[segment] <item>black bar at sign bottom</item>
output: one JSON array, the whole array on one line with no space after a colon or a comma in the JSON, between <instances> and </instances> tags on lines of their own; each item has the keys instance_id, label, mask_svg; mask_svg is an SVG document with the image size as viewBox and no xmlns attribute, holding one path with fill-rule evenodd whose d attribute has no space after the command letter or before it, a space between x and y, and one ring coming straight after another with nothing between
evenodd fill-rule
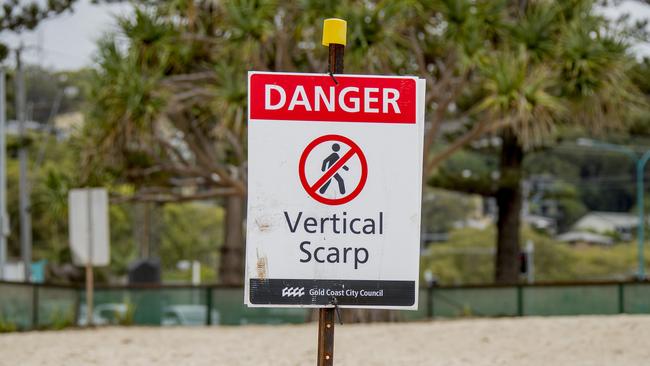
<instances>
[{"instance_id":1,"label":"black bar at sign bottom","mask_svg":"<svg viewBox=\"0 0 650 366\"><path fill-rule=\"evenodd\" d=\"M250 303L257 305L330 305L335 297L338 305L371 306L414 306L416 286L415 281L383 281L361 280L320 280L298 279L250 279Z\"/></svg>"}]
</instances>

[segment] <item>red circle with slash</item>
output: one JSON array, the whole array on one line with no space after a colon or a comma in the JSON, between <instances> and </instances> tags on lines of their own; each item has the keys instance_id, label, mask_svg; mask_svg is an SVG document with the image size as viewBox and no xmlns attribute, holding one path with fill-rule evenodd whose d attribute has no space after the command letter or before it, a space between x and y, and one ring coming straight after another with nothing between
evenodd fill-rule
<instances>
[{"instance_id":1,"label":"red circle with slash","mask_svg":"<svg viewBox=\"0 0 650 366\"><path fill-rule=\"evenodd\" d=\"M360 147L350 139L342 135L329 134L317 138L308 144L301 155L299 163L299 175L301 183L305 190L312 198L321 203L329 205L340 205L349 202L359 195L366 183L368 171L367 162L364 154ZM339 142L345 144L351 149L347 152L325 171L321 177L312 184L309 183L306 176L306 171L305 167L307 159L312 151L318 146L328 142ZM332 178L345 164L349 160L355 156L358 157L361 167L361 172L359 181L355 188L348 194L339 198L330 198L322 196L318 190Z\"/></svg>"}]
</instances>

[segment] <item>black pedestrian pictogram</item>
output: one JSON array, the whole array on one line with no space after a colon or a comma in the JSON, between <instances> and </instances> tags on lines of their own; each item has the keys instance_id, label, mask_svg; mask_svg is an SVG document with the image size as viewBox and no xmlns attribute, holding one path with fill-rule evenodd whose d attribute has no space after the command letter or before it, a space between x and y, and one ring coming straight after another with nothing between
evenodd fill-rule
<instances>
[{"instance_id":1,"label":"black pedestrian pictogram","mask_svg":"<svg viewBox=\"0 0 650 366\"><path fill-rule=\"evenodd\" d=\"M324 160L322 164L321 171L325 172L332 166L340 159L338 152L340 149L340 145L337 143L333 143L332 148L333 152L326 158ZM333 178L337 181L340 193L345 195L345 184L343 179L338 172L333 175ZM319 191L323 195L326 191L331 182L330 178L321 188ZM341 167L346 171L350 169L345 165Z\"/></svg>"},{"instance_id":2,"label":"black pedestrian pictogram","mask_svg":"<svg viewBox=\"0 0 650 366\"><path fill-rule=\"evenodd\" d=\"M360 147L353 141L345 136L331 134L318 137L309 143L301 154L298 169L301 184L307 193L318 202L329 205L340 205L349 202L359 195L365 185L368 175L368 165L364 154ZM323 155L314 156L314 161L321 169L322 175L313 178L309 181L306 174L306 167L307 159L315 148L325 143L333 151L323 159ZM332 179L337 181L338 190L341 196L333 198L325 196ZM360 171L348 176L344 171L356 170L345 165L351 158L357 158L360 165ZM350 148L347 152L339 154L346 146Z\"/></svg>"}]
</instances>

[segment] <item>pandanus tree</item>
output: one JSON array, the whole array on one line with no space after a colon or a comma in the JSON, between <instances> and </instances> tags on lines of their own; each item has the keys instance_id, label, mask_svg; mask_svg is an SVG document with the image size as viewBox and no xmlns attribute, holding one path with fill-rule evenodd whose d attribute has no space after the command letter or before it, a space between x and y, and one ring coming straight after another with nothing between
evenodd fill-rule
<instances>
[{"instance_id":1,"label":"pandanus tree","mask_svg":"<svg viewBox=\"0 0 650 366\"><path fill-rule=\"evenodd\" d=\"M120 35L112 35L101 41L91 96L92 105L85 131L88 143L84 160L89 181L110 178L133 184L134 190L128 198L132 200L162 202L225 197L227 210L226 224L230 227L222 251L222 278L225 282L236 283L231 266L241 269L240 249L245 181L245 84L234 77L239 64L222 62L229 54L222 52L223 40L212 36L214 20L220 16L216 8L209 6L199 9L192 3L172 2L163 6L137 9L133 18L120 20Z\"/></svg>"},{"instance_id":2,"label":"pandanus tree","mask_svg":"<svg viewBox=\"0 0 650 366\"><path fill-rule=\"evenodd\" d=\"M553 143L564 126L582 126L593 133L623 126L625 113L642 104L628 76L633 61L621 33L617 33L603 17L594 14L594 1L579 1L556 2L539 0L531 1L503 2L494 14L490 27L493 31L484 33L487 37L481 39L483 47L476 62L471 64L475 76L470 101L466 106L470 116L470 132L476 132L472 139L486 135L499 137L499 174L496 182L480 189L481 194L495 196L498 207L497 230L497 248L495 280L501 283L512 283L518 281L522 201L523 160L527 151Z\"/></svg>"},{"instance_id":3,"label":"pandanus tree","mask_svg":"<svg viewBox=\"0 0 650 366\"><path fill-rule=\"evenodd\" d=\"M603 18L594 14L594 3L590 1L576 1L564 3L540 2L529 2L517 17L521 25L521 31L511 33L516 46L520 47L519 58L527 61L510 71L503 70L489 76L487 86L492 85L508 73L521 73L534 80L500 88L488 88L489 93L484 102L486 109L506 116L509 121L500 133L502 142L500 154L501 176L496 193L497 204L499 208L496 273L497 282L514 283L518 278L518 261L520 238L520 218L523 197L521 191L522 165L525 152L540 146L547 145L555 140L561 127L566 125L581 126L592 133L600 133L625 126L626 113L643 104L629 78L629 72L634 63L624 39L610 27Z\"/></svg>"}]
</instances>

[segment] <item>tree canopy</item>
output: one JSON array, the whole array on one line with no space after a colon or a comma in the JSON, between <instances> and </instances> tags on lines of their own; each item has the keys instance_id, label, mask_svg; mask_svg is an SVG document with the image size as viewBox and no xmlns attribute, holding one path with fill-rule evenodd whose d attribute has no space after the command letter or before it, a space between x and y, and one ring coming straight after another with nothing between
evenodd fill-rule
<instances>
[{"instance_id":1,"label":"tree canopy","mask_svg":"<svg viewBox=\"0 0 650 366\"><path fill-rule=\"evenodd\" d=\"M476 139L499 135L503 145L497 183L489 188L505 202L515 202L510 211L500 208L504 216L517 210L524 152L555 141L562 126L580 125L594 132L623 126L629 111L644 104L629 76L635 61L629 53L628 35L595 12L595 0L550 1L466 0L414 0L329 3L315 0L291 2L237 0L228 2L178 0L173 2L152 2L137 6L133 17L120 19L118 31L101 40L90 97L92 107L86 127L85 171L88 181L107 178L135 185L130 200L169 201L225 196L243 197L246 193L246 71L251 70L322 72L326 71L326 50L319 44L323 15L345 18L348 23L348 44L346 50L346 71L354 73L415 74L427 79L425 157L426 178L449 156ZM509 241L518 241L518 223L504 225L514 229ZM229 232L242 230L233 224Z\"/></svg>"}]
</instances>

